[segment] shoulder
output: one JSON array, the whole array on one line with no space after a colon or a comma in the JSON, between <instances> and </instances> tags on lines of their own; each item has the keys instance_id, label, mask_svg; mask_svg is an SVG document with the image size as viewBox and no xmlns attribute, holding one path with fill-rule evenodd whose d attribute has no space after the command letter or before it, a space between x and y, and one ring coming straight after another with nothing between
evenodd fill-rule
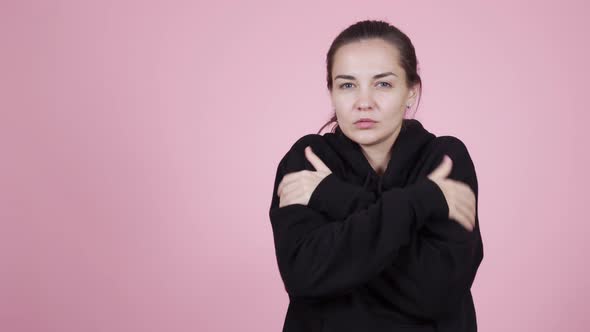
<instances>
[{"instance_id":1,"label":"shoulder","mask_svg":"<svg viewBox=\"0 0 590 332\"><path fill-rule=\"evenodd\" d=\"M318 134L306 134L298 139L292 144L287 152L282 159L292 159L295 157L299 157L303 156L304 151L307 146L310 146L316 153L322 150L325 143L324 137Z\"/></svg>"},{"instance_id":2,"label":"shoulder","mask_svg":"<svg viewBox=\"0 0 590 332\"><path fill-rule=\"evenodd\" d=\"M442 158L446 154L454 160L456 159L459 162L468 162L472 163L472 160L470 154L466 145L462 140L454 136L448 135L444 136L439 136L433 139L431 146L430 152L436 156Z\"/></svg>"},{"instance_id":3,"label":"shoulder","mask_svg":"<svg viewBox=\"0 0 590 332\"><path fill-rule=\"evenodd\" d=\"M291 172L303 170L315 170L305 156L305 147L310 146L316 155L323 157L327 148L326 142L324 136L317 134L306 134L295 141L281 159L279 166L287 172Z\"/></svg>"},{"instance_id":4,"label":"shoulder","mask_svg":"<svg viewBox=\"0 0 590 332\"><path fill-rule=\"evenodd\" d=\"M466 144L460 139L454 136L447 135L445 136L439 136L433 139L432 145L433 143L433 149L436 151L461 155L468 155L468 150Z\"/></svg>"},{"instance_id":5,"label":"shoulder","mask_svg":"<svg viewBox=\"0 0 590 332\"><path fill-rule=\"evenodd\" d=\"M296 140L292 145L290 149L290 150L301 151L302 153L307 146L311 146L313 150L314 147L319 147L325 144L325 140L323 136L318 134L307 134Z\"/></svg>"},{"instance_id":6,"label":"shoulder","mask_svg":"<svg viewBox=\"0 0 590 332\"><path fill-rule=\"evenodd\" d=\"M477 187L477 183L475 167L474 163L466 145L462 140L454 136L448 135L444 136L439 136L432 140L430 152L433 163L431 168L434 169L442 162L444 155L448 155L452 161L452 169L449 177L458 180L470 183L472 187Z\"/></svg>"},{"instance_id":7,"label":"shoulder","mask_svg":"<svg viewBox=\"0 0 590 332\"><path fill-rule=\"evenodd\" d=\"M311 147L316 155L328 159L333 159L336 157L335 152L338 149L334 146L340 144L333 133L324 133L323 135L317 134L307 134L301 137L294 142L289 149L289 153L301 154L304 153L306 147Z\"/></svg>"}]
</instances>

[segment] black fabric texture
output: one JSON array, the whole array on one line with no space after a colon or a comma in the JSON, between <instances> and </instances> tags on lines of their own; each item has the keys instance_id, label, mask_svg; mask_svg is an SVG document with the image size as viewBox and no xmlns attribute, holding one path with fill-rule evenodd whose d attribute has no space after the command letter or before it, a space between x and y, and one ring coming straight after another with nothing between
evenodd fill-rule
<instances>
[{"instance_id":1,"label":"black fabric texture","mask_svg":"<svg viewBox=\"0 0 590 332\"><path fill-rule=\"evenodd\" d=\"M478 184L473 162L464 143L454 136L437 136L425 129L417 119L404 119L400 132L392 147L391 158L383 175L378 175L363 154L359 145L347 137L339 128L333 133L305 135L295 142L278 164L269 214L279 272L290 300L282 332L317 331L477 331L477 321L471 290L477 271L483 259L483 247L477 211ZM453 165L449 178L466 183L476 195L476 223L471 233L449 217L449 208L441 188L427 177L442 161L445 154L451 157ZM314 152L332 171L314 190L307 205L293 204L279 207L278 185L286 174L303 170L316 170L305 156L305 146L311 146Z\"/></svg>"}]
</instances>

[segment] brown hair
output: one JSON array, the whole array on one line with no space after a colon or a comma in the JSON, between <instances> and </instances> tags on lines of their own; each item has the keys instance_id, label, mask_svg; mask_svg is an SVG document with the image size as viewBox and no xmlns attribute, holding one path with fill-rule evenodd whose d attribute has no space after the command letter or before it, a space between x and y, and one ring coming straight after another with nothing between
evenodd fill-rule
<instances>
[{"instance_id":1,"label":"brown hair","mask_svg":"<svg viewBox=\"0 0 590 332\"><path fill-rule=\"evenodd\" d=\"M419 85L419 94L418 105L421 97L422 87L421 79L418 73L419 69L414 47L407 35L394 26L384 21L378 20L364 20L356 23L343 30L334 40L331 45L326 57L327 73L327 88L331 93L333 88L332 81L332 69L334 61L334 55L339 48L347 44L373 38L380 38L394 46L398 49L400 55L399 64L406 73L406 86L410 88L417 84ZM335 123L331 130L333 133L338 125L335 111L330 120L321 127L318 134L327 126L332 123Z\"/></svg>"}]
</instances>

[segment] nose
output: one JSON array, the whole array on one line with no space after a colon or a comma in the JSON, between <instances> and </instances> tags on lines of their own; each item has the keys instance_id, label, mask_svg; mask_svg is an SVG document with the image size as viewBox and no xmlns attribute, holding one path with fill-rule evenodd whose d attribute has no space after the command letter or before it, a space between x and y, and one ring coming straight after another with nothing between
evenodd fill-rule
<instances>
[{"instance_id":1,"label":"nose","mask_svg":"<svg viewBox=\"0 0 590 332\"><path fill-rule=\"evenodd\" d=\"M359 110L364 110L371 109L374 107L374 103L370 89L360 89L360 90L357 101L357 107L355 107Z\"/></svg>"}]
</instances>

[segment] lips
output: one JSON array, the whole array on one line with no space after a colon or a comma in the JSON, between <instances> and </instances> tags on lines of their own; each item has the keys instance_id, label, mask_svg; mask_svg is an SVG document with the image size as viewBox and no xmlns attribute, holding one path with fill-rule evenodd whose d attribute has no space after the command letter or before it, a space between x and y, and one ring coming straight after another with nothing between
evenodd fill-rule
<instances>
[{"instance_id":1,"label":"lips","mask_svg":"<svg viewBox=\"0 0 590 332\"><path fill-rule=\"evenodd\" d=\"M367 122L375 123L373 122L377 122L371 119L365 118L363 118L358 120L354 123Z\"/></svg>"}]
</instances>

